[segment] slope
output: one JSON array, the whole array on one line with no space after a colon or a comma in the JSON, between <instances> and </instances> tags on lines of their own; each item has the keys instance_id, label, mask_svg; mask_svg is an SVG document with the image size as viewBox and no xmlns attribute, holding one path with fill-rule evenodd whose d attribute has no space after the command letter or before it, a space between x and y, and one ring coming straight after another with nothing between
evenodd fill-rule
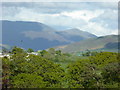
<instances>
[{"instance_id":1,"label":"slope","mask_svg":"<svg viewBox=\"0 0 120 90\"><path fill-rule=\"evenodd\" d=\"M56 46L69 44L74 42L82 40L93 37L97 37L96 36L87 32L81 31L77 29L78 30L73 29L64 31L58 31L51 27L45 24L36 22L22 21L11 21L3 20L2 23L2 44L5 44L11 46L18 46L26 49L29 48L33 48L35 50L41 50Z\"/></svg>"},{"instance_id":2,"label":"slope","mask_svg":"<svg viewBox=\"0 0 120 90\"><path fill-rule=\"evenodd\" d=\"M59 49L63 51L64 52L75 52L84 51L88 49L89 50L104 49L118 49L118 35L106 35L108 36L103 36L95 38L92 38L78 42L63 46L56 47L54 48L58 50Z\"/></svg>"}]
</instances>

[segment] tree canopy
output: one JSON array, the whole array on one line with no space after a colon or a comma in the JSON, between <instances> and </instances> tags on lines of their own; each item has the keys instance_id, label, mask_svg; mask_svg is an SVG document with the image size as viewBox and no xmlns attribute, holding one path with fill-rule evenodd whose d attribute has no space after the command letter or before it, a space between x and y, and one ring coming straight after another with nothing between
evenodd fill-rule
<instances>
[{"instance_id":1,"label":"tree canopy","mask_svg":"<svg viewBox=\"0 0 120 90\"><path fill-rule=\"evenodd\" d=\"M3 67L2 76L2 84L3 88L119 88L120 68L119 69L120 63L119 58L119 54L114 52L89 52L89 55L85 56L77 56L72 54L66 53L62 53L60 50L56 51L52 48L47 51L45 50L40 51L39 55L28 54L25 50L18 47L14 47L12 50L10 57L3 57L2 60L2 69Z\"/></svg>"}]
</instances>

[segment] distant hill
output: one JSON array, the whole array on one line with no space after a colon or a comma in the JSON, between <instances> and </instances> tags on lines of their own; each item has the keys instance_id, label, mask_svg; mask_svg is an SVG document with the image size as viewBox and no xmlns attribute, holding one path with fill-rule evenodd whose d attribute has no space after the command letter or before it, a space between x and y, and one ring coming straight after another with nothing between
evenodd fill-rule
<instances>
[{"instance_id":1,"label":"distant hill","mask_svg":"<svg viewBox=\"0 0 120 90\"><path fill-rule=\"evenodd\" d=\"M102 50L110 50L108 51L112 50L110 51L115 50L117 50L119 45L117 44L120 44L120 42L118 42L118 35L106 35L108 36L103 36L95 38L92 38L78 42L67 45L55 47L55 49L63 50L61 51L64 52L76 52L88 50L99 50L97 49Z\"/></svg>"},{"instance_id":2,"label":"distant hill","mask_svg":"<svg viewBox=\"0 0 120 90\"><path fill-rule=\"evenodd\" d=\"M97 37L97 36L88 32L83 31L76 28L74 28L72 29L66 30L57 32L57 33L67 39L73 41L71 42L75 42L83 40L90 38Z\"/></svg>"},{"instance_id":3,"label":"distant hill","mask_svg":"<svg viewBox=\"0 0 120 90\"><path fill-rule=\"evenodd\" d=\"M13 47L7 46L9 45L0 44L0 52L2 52L2 49L9 50Z\"/></svg>"},{"instance_id":4,"label":"distant hill","mask_svg":"<svg viewBox=\"0 0 120 90\"><path fill-rule=\"evenodd\" d=\"M6 45L13 46L18 46L26 49L29 48L33 48L34 50L38 50L42 49L41 50L56 46L69 44L74 42L84 40L89 38L96 37L96 36L90 33L86 32L76 29L67 30L63 31L58 31L51 27L42 23L35 22L19 21L11 21L3 20L2 23L2 43Z\"/></svg>"}]
</instances>

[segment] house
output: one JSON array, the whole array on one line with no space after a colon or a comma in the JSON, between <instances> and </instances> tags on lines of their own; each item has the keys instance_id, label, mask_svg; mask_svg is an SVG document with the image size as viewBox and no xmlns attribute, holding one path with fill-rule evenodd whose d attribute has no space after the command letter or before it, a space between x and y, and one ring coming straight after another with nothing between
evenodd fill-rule
<instances>
[{"instance_id":1,"label":"house","mask_svg":"<svg viewBox=\"0 0 120 90\"><path fill-rule=\"evenodd\" d=\"M30 52L32 53L27 53L29 54L38 55L38 53L36 52Z\"/></svg>"},{"instance_id":2,"label":"house","mask_svg":"<svg viewBox=\"0 0 120 90\"><path fill-rule=\"evenodd\" d=\"M8 54L7 54L0 53L0 57L6 57L4 56L9 57L11 56Z\"/></svg>"}]
</instances>

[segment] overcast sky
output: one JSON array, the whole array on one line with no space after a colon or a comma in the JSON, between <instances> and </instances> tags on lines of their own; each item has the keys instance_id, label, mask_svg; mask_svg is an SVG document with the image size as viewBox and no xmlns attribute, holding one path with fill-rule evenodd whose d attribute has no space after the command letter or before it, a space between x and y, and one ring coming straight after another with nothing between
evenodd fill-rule
<instances>
[{"instance_id":1,"label":"overcast sky","mask_svg":"<svg viewBox=\"0 0 120 90\"><path fill-rule=\"evenodd\" d=\"M77 28L84 31L90 32L96 35L100 36L104 35L117 34L118 32L118 3L116 2L105 2L107 3L99 2L87 2L89 3L83 2L66 2L61 3L57 2L45 2L37 3L33 2L33 3L28 2L20 3L22 2L16 3L18 2L14 3L11 2L7 3L2 3L2 18L0 18L0 19L4 20L21 21L31 21L40 22L48 25L58 30L64 30L72 28Z\"/></svg>"}]
</instances>

